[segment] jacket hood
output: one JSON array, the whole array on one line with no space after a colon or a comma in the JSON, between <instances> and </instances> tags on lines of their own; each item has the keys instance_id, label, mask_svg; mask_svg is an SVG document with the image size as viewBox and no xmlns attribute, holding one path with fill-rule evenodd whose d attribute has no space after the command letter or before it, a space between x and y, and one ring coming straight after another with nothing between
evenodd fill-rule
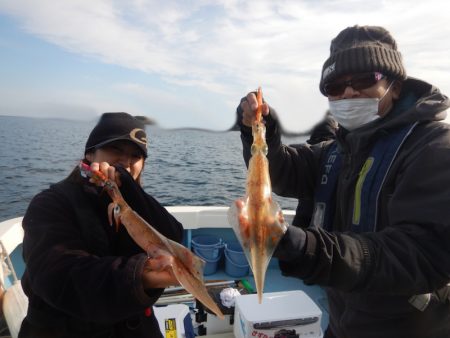
<instances>
[{"instance_id":1,"label":"jacket hood","mask_svg":"<svg viewBox=\"0 0 450 338\"><path fill-rule=\"evenodd\" d=\"M394 114L388 113L385 118L386 121L382 121L385 128L390 128L391 126L403 125L407 123L426 121L437 121L444 120L447 115L446 109L450 108L450 101L448 97L440 92L438 88L424 81L410 77L408 77L403 83L402 91L399 99L393 109ZM395 107L411 97L414 98L414 103L408 108L395 112Z\"/></svg>"}]
</instances>

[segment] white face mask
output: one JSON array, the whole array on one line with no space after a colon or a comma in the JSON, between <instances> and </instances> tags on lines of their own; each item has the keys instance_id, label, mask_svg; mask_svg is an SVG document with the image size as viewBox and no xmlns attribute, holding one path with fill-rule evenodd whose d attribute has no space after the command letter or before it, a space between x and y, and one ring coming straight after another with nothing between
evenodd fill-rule
<instances>
[{"instance_id":1,"label":"white face mask","mask_svg":"<svg viewBox=\"0 0 450 338\"><path fill-rule=\"evenodd\" d=\"M381 98L366 98L344 99L332 101L329 101L329 105L330 113L341 126L350 131L358 128L379 118L378 112L379 108L379 104L391 88L393 81L389 86L384 94Z\"/></svg>"}]
</instances>

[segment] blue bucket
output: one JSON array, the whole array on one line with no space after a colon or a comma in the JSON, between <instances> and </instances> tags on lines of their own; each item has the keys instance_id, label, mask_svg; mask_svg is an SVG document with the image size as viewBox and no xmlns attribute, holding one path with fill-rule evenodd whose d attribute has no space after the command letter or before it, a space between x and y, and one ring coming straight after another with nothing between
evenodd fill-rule
<instances>
[{"instance_id":1,"label":"blue bucket","mask_svg":"<svg viewBox=\"0 0 450 338\"><path fill-rule=\"evenodd\" d=\"M240 243L236 242L226 243L225 250L225 272L229 275L233 277L243 277L248 275L249 271L249 265Z\"/></svg>"},{"instance_id":2,"label":"blue bucket","mask_svg":"<svg viewBox=\"0 0 450 338\"><path fill-rule=\"evenodd\" d=\"M205 267L204 265L203 275L209 275L214 274L217 270L218 264L221 258L220 256L216 258L211 260L205 258L200 255L197 255L201 258L206 262Z\"/></svg>"},{"instance_id":3,"label":"blue bucket","mask_svg":"<svg viewBox=\"0 0 450 338\"><path fill-rule=\"evenodd\" d=\"M240 265L248 263L247 262L246 257L242 247L239 242L235 241L231 242L229 242L225 244L225 250L227 253L229 258L235 263Z\"/></svg>"},{"instance_id":4,"label":"blue bucket","mask_svg":"<svg viewBox=\"0 0 450 338\"><path fill-rule=\"evenodd\" d=\"M192 238L191 243L194 253L200 256L206 260L211 261L221 257L222 253L223 243L221 238L215 236L209 235L200 235Z\"/></svg>"}]
</instances>

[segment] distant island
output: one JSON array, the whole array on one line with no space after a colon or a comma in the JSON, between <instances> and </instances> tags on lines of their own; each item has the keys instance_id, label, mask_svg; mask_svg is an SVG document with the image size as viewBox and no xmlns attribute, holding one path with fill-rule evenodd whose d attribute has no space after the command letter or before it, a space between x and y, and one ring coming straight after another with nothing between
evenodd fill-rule
<instances>
[{"instance_id":1,"label":"distant island","mask_svg":"<svg viewBox=\"0 0 450 338\"><path fill-rule=\"evenodd\" d=\"M157 125L157 122L154 120L146 116L135 116L135 118L141 121L146 125Z\"/></svg>"},{"instance_id":2,"label":"distant island","mask_svg":"<svg viewBox=\"0 0 450 338\"><path fill-rule=\"evenodd\" d=\"M305 132L292 132L288 131L284 128L283 127L281 123L279 123L279 127L282 135L289 137L306 136L310 135L311 134L311 130L309 130ZM136 115L135 118L141 121L146 125L158 126L157 121L149 117L145 116ZM175 128L172 130L191 130L208 131L212 131L207 129L202 128L188 127L189 128L183 127L185 128ZM224 131L239 131L240 129L237 119L234 124L229 128Z\"/></svg>"}]
</instances>

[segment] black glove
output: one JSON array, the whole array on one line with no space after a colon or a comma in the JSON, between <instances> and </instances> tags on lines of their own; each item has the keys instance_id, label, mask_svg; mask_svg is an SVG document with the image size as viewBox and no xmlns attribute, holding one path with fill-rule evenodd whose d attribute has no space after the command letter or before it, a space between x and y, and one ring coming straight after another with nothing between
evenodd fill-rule
<instances>
[{"instance_id":1,"label":"black glove","mask_svg":"<svg viewBox=\"0 0 450 338\"><path fill-rule=\"evenodd\" d=\"M304 230L298 227L294 226L289 226L286 232L278 244L274 252L273 256L277 258L282 261L290 261L298 258L302 256L305 250L306 246L306 234Z\"/></svg>"}]
</instances>

